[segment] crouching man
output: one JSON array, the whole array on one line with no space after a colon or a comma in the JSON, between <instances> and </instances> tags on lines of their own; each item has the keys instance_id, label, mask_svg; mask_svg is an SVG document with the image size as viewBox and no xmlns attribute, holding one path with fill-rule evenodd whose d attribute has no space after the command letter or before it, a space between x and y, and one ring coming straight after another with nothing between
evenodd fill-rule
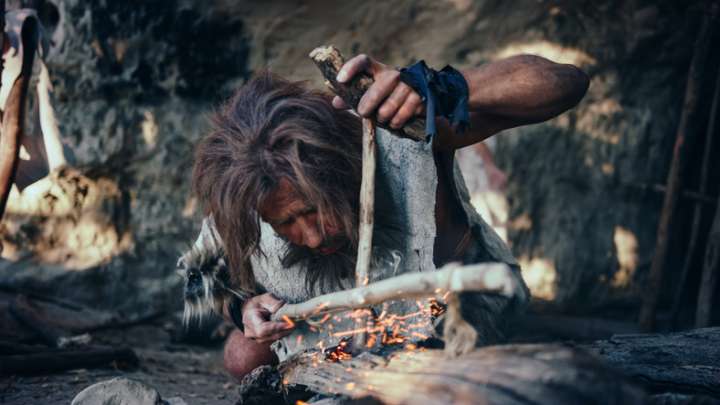
<instances>
[{"instance_id":1,"label":"crouching man","mask_svg":"<svg viewBox=\"0 0 720 405\"><path fill-rule=\"evenodd\" d=\"M207 214L201 237L221 245L228 262L227 283L236 294L224 311L239 327L227 341L224 361L229 372L240 378L256 367L276 360L268 345L294 332L292 324L272 321L270 316L286 302L300 302L322 293L352 287L358 235L358 205L361 176L361 121L341 100L264 72L247 82L214 117L212 130L202 139L196 150L192 185ZM439 73L419 64L403 74L363 54L348 61L338 74L338 82L347 82L361 72L372 75L374 83L359 102L357 114L400 129L412 118L426 116L429 101L437 113L428 129L436 133L429 144L397 138L382 131L378 131L378 164L373 245L374 262L400 255L403 271L425 271L453 261L468 264L491 261L509 263L523 287L519 269L508 248L470 207L463 181L454 164L454 150L480 142L508 128L545 121L576 105L588 89L588 77L574 66L557 64L537 56L522 55L461 71L445 69ZM478 345L501 341L505 319L525 302L528 294L513 301L493 296L465 294L463 309L479 332ZM441 95L428 93L417 82L432 76L451 90ZM376 280L395 274L376 274Z\"/></svg>"}]
</instances>

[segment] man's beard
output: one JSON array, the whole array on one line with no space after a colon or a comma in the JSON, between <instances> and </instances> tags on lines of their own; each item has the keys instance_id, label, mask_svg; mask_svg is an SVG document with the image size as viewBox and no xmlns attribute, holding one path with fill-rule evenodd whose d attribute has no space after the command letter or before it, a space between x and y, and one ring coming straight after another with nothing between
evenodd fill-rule
<instances>
[{"instance_id":1,"label":"man's beard","mask_svg":"<svg viewBox=\"0 0 720 405\"><path fill-rule=\"evenodd\" d=\"M312 295L321 294L348 288L354 285L354 276L357 257L357 245L346 238L333 240L322 246L340 246L337 250L330 254L322 254L319 250L293 244L286 241L286 250L281 262L284 267L299 265L303 267L306 272L306 288L308 293ZM373 242L372 255L370 267L375 276L382 278L394 275L400 263L401 258L398 233L392 227L376 225L373 234Z\"/></svg>"},{"instance_id":2,"label":"man's beard","mask_svg":"<svg viewBox=\"0 0 720 405\"><path fill-rule=\"evenodd\" d=\"M305 269L307 275L306 286L308 293L325 293L345 287L351 284L357 255L357 251L353 243L346 241L335 252L328 254L322 254L319 250L297 245L287 242L285 253L281 261L284 267L299 265Z\"/></svg>"}]
</instances>

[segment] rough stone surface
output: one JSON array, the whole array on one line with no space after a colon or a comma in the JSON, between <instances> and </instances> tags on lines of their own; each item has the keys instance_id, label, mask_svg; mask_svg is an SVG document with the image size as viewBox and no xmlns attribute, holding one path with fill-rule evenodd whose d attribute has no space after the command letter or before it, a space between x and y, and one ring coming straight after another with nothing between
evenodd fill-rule
<instances>
[{"instance_id":1,"label":"rough stone surface","mask_svg":"<svg viewBox=\"0 0 720 405\"><path fill-rule=\"evenodd\" d=\"M153 388L138 381L120 377L94 384L80 392L73 400L71 405L162 405L163 402L158 392Z\"/></svg>"}]
</instances>

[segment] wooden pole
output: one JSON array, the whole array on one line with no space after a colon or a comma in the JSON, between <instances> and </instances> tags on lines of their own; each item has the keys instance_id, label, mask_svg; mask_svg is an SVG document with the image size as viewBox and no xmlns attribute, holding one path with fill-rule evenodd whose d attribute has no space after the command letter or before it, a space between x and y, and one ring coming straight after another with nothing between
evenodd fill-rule
<instances>
[{"instance_id":1,"label":"wooden pole","mask_svg":"<svg viewBox=\"0 0 720 405\"><path fill-rule=\"evenodd\" d=\"M688 148L692 145L695 138L694 133L690 131L690 126L698 106L698 96L702 86L701 77L709 52L711 39L717 19L717 4L713 3L712 7L704 16L701 28L696 41L689 72L681 117L676 136L671 165L667 180L667 188L658 226L655 250L645 289L646 293L643 297L639 320L641 329L647 331L653 330L655 326L655 319L659 298L662 290L666 259L669 244L670 230L682 188L682 175L686 165Z\"/></svg>"},{"instance_id":2,"label":"wooden pole","mask_svg":"<svg viewBox=\"0 0 720 405\"><path fill-rule=\"evenodd\" d=\"M672 320L675 325L677 321L684 291L686 287L687 278L697 253L697 247L702 225L702 217L704 206L703 202L696 201L693 208L693 219L690 239L685 260L675 294L673 303L672 314ZM708 192L710 167L712 159L711 153L713 144L713 140L716 130L717 116L720 112L720 71L718 71L710 113L709 121L706 132L700 177L699 193L704 195Z\"/></svg>"}]
</instances>

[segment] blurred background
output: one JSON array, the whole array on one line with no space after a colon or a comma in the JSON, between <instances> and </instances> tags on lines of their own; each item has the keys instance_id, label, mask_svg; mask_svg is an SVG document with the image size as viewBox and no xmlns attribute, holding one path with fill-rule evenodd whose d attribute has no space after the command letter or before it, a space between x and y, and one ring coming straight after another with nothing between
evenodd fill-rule
<instances>
[{"instance_id":1,"label":"blurred background","mask_svg":"<svg viewBox=\"0 0 720 405\"><path fill-rule=\"evenodd\" d=\"M717 155L720 142L706 143L718 130L708 130L719 62L717 29L711 36L711 48L697 69L697 105L687 120L678 204L672 216L662 282L658 290L647 287L677 134L680 126L691 63L707 7L702 1L416 0L385 2L327 1L39 0L23 2L36 9L50 43L45 59L52 89L51 98L67 165L59 165L40 181L11 191L1 225L0 289L8 300L18 293L66 301L109 313L130 325L163 318L182 310L182 279L175 274L175 261L196 237L203 213L189 191L193 146L208 128L208 114L256 71L267 68L278 74L323 88L321 76L306 54L317 45L334 44L347 56L364 52L389 65L403 66L422 58L438 69L448 63L462 69L521 53L537 54L558 62L576 64L592 77L588 94L576 108L548 122L507 131L480 146L460 151L459 159L477 207L513 248L533 295L531 314L547 316L531 334L544 334L542 326L556 327L557 338L600 338L611 332L637 330L639 312L645 296L657 293L656 331L692 328L705 253L718 199L718 160L703 157ZM28 112L27 137L42 136L37 120ZM588 333L567 331L579 319ZM38 106L32 93L28 110ZM709 323L719 324L716 310ZM21 3L8 0L8 10Z\"/></svg>"}]
</instances>

